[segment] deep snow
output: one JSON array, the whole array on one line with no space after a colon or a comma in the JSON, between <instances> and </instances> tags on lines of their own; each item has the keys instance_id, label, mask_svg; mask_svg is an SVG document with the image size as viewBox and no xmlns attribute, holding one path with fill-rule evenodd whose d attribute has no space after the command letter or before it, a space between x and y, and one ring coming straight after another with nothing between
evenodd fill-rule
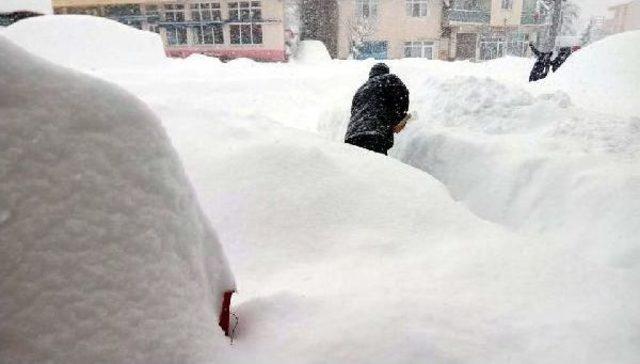
<instances>
[{"instance_id":1,"label":"deep snow","mask_svg":"<svg viewBox=\"0 0 640 364\"><path fill-rule=\"evenodd\" d=\"M0 3L0 13L4 12L27 11L34 12L42 14L53 14L52 0L2 0Z\"/></svg>"},{"instance_id":2,"label":"deep snow","mask_svg":"<svg viewBox=\"0 0 640 364\"><path fill-rule=\"evenodd\" d=\"M158 121L148 107L119 87L37 59L0 36L0 202L0 363L170 362L191 363L210 361L228 344L218 323L223 293L235 287L225 256L214 232L202 212L178 159Z\"/></svg>"},{"instance_id":3,"label":"deep snow","mask_svg":"<svg viewBox=\"0 0 640 364\"><path fill-rule=\"evenodd\" d=\"M107 67L130 67L156 65L161 64L165 56L163 44L159 34L138 30L109 19L105 18L82 15L51 15L28 18L19 21L0 31L4 36L28 50L55 63L69 67L89 69L99 69Z\"/></svg>"},{"instance_id":4,"label":"deep snow","mask_svg":"<svg viewBox=\"0 0 640 364\"><path fill-rule=\"evenodd\" d=\"M389 62L412 91L412 108L419 115L398 138L391 155L405 164L340 143L354 90L365 80L372 61L335 61L313 64L260 64L243 59L225 64L212 59L167 60L146 69L102 68L86 71L119 84L146 101L160 118L181 158L206 213L218 231L238 279L240 290L234 308L240 318L236 343L216 352L224 362L475 363L637 363L640 359L640 276L638 236L640 203L638 140L638 114L632 103L618 109L610 106L634 99L624 79L614 76L615 83L605 83L605 77L593 77L609 56L620 60L612 70L637 77L633 46L639 33L609 38L569 63L545 82L531 85L526 82L532 60L508 58L480 64L411 60ZM590 102L576 84L582 79L591 89L606 85L605 103Z\"/></svg>"}]
</instances>

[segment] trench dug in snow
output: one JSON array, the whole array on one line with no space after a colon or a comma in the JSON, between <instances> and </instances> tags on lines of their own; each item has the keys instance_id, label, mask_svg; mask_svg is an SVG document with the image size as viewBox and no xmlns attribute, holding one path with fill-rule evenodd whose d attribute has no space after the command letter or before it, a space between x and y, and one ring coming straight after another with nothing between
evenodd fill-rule
<instances>
[{"instance_id":1,"label":"trench dug in snow","mask_svg":"<svg viewBox=\"0 0 640 364\"><path fill-rule=\"evenodd\" d=\"M118 25L90 17L39 17L8 28L4 34L38 55L119 84L143 100L158 115L196 191L200 204L219 236L239 287L232 309L241 317L234 346L224 345L215 321L194 316L189 304L203 304L201 299L178 305L180 317L207 332L198 342L208 348L205 360L195 360L189 343L173 339L123 352L118 349L132 344L126 335L114 335L107 340L106 362L122 362L118 355L139 355L128 361L154 362L152 346L167 362L282 363L638 363L639 252L634 238L640 235L639 122L637 116L638 52L637 35L618 37L593 54L569 59L563 69L574 70L570 76L537 85L526 84L531 60L508 58L480 64L412 60L390 61L391 69L407 83L418 118L399 136L390 156L416 168L341 143L353 93L366 78L373 61L325 61L284 64L259 64L246 59L225 63L204 57L175 60L152 55L162 48L159 37ZM63 30L90 37L89 44L121 34L86 65L87 53L65 48L63 53L50 36L68 46ZM141 327L136 320L121 320L123 327L144 331L137 338L153 337L154 328ZM122 312L148 319L149 306L133 311L124 303ZM179 332L157 318L157 332L171 336ZM105 342L100 334L83 336L71 346L84 351L83 338ZM182 283L144 277L184 293ZM52 345L46 336L33 335L55 350L74 353L63 345ZM0 228L15 218L0 206ZM131 60L134 48L149 54L151 60ZM597 112L587 107L600 97L608 107ZM205 342L214 329L219 335L215 349ZM608 69L607 79L592 76L592 69ZM63 316L55 322L77 333ZM173 264L162 264L157 272L177 267ZM163 309L155 311L160 318L172 311ZM102 33L77 32L85 27ZM60 32L50 31L57 22Z\"/></svg>"},{"instance_id":2,"label":"trench dug in snow","mask_svg":"<svg viewBox=\"0 0 640 364\"><path fill-rule=\"evenodd\" d=\"M430 174L444 184L453 198L463 203L474 215L525 235L540 236L544 239L564 240L565 244L591 250L592 255L620 266L635 265L640 257L640 251L634 242L639 232L640 220L634 210L640 207L638 192L640 177L637 172L635 158L640 150L640 119L587 110L574 105L569 95L561 91L528 90L524 87L500 82L489 78L458 76L447 78L423 76L420 83L410 79L412 86L412 110L417 116L400 135L396 135L396 143L389 156ZM345 133L348 114L325 112L332 117L329 122L320 123L319 133L339 142ZM609 251L602 257L604 245ZM616 244L608 246L613 239Z\"/></svg>"}]
</instances>

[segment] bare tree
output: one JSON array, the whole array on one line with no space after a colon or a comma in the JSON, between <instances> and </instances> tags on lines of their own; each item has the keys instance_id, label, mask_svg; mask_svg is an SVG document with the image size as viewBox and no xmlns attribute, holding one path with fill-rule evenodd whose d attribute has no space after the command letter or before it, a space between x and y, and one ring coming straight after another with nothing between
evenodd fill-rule
<instances>
[{"instance_id":1,"label":"bare tree","mask_svg":"<svg viewBox=\"0 0 640 364\"><path fill-rule=\"evenodd\" d=\"M365 18L358 17L354 17L345 20L345 26L348 31L349 41L349 53L352 58L357 58L361 53L362 46L371 36L375 34L375 23Z\"/></svg>"},{"instance_id":2,"label":"bare tree","mask_svg":"<svg viewBox=\"0 0 640 364\"><path fill-rule=\"evenodd\" d=\"M562 5L562 9L560 35L577 35L577 22L579 18L580 14L580 7L572 0L565 0Z\"/></svg>"}]
</instances>

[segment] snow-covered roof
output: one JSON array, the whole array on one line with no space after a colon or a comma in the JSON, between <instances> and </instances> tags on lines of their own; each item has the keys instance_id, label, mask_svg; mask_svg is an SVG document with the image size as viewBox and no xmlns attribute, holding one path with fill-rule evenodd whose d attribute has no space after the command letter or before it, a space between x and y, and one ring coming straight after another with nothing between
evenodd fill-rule
<instances>
[{"instance_id":1,"label":"snow-covered roof","mask_svg":"<svg viewBox=\"0 0 640 364\"><path fill-rule=\"evenodd\" d=\"M42 14L53 14L52 1L50 0L0 0L0 13L7 13L19 11L25 11L37 13Z\"/></svg>"}]
</instances>

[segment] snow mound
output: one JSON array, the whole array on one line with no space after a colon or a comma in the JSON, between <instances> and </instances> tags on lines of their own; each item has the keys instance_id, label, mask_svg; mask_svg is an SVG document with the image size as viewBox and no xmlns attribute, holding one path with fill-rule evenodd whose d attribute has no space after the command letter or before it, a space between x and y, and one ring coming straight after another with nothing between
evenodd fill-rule
<instances>
[{"instance_id":1,"label":"snow mound","mask_svg":"<svg viewBox=\"0 0 640 364\"><path fill-rule=\"evenodd\" d=\"M237 58L229 61L228 60L227 65L239 68L249 68L254 67L259 64L255 61L251 59L247 58L244 58L240 57L242 58Z\"/></svg>"},{"instance_id":2,"label":"snow mound","mask_svg":"<svg viewBox=\"0 0 640 364\"><path fill-rule=\"evenodd\" d=\"M159 63L166 59L163 44L159 35L155 33L138 30L109 19L97 17L78 15L52 15L25 19L6 28L2 34L28 51L51 61L68 67L86 69L97 69L111 67L147 66Z\"/></svg>"},{"instance_id":3,"label":"snow mound","mask_svg":"<svg viewBox=\"0 0 640 364\"><path fill-rule=\"evenodd\" d=\"M296 62L306 64L324 63L325 62L331 61L331 57L326 47L323 42L316 40L304 40L299 43L296 53L294 58Z\"/></svg>"},{"instance_id":4,"label":"snow mound","mask_svg":"<svg viewBox=\"0 0 640 364\"><path fill-rule=\"evenodd\" d=\"M190 65L188 66L197 67L218 66L222 64L222 61L215 57L207 56L202 54L194 53L188 57L183 60L185 64ZM182 59L177 59L180 60Z\"/></svg>"},{"instance_id":5,"label":"snow mound","mask_svg":"<svg viewBox=\"0 0 640 364\"><path fill-rule=\"evenodd\" d=\"M546 85L560 88L571 94L576 103L588 108L596 107L603 112L613 112L621 115L640 116L640 87L640 69L637 62L640 57L640 48L636 45L640 44L640 31L632 31L618 34L605 38L586 47L574 53L557 72L546 79Z\"/></svg>"},{"instance_id":6,"label":"snow mound","mask_svg":"<svg viewBox=\"0 0 640 364\"><path fill-rule=\"evenodd\" d=\"M523 88L505 85L494 80L460 76L444 80L428 79L413 92L412 103L420 116L399 136L391 154L402 161L426 171L447 185L453 197L464 202L480 217L520 230L563 237L568 247L573 245L593 258L616 266L639 267L630 257L640 257L640 249L636 243L640 228L640 215L632 212L640 208L638 161L640 154L640 119L603 114L574 107L568 95L561 91L534 96Z\"/></svg>"},{"instance_id":7,"label":"snow mound","mask_svg":"<svg viewBox=\"0 0 640 364\"><path fill-rule=\"evenodd\" d=\"M425 362L492 363L543 363L592 362L634 363L640 353L630 340L638 334L637 304L636 272L590 262L579 250L568 249L563 241L528 240L514 235L496 225L481 220L450 198L447 190L431 176L390 159L348 145L326 142L313 135L289 129L259 118L220 114L220 110L185 110L158 100L163 107L163 119L208 212L220 232L243 288L234 308L240 318L235 344L236 354L223 362L256 363L414 363Z\"/></svg>"},{"instance_id":8,"label":"snow mound","mask_svg":"<svg viewBox=\"0 0 640 364\"><path fill-rule=\"evenodd\" d=\"M145 105L118 87L51 64L29 54L0 36L0 189L0 358L3 363L45 362L74 363L98 362L195 363L215 360L218 350L228 345L218 324L223 292L234 289L234 281L217 237L202 213L179 161L157 119Z\"/></svg>"},{"instance_id":9,"label":"snow mound","mask_svg":"<svg viewBox=\"0 0 640 364\"><path fill-rule=\"evenodd\" d=\"M0 3L0 13L7 13L19 11L28 11L37 13L42 14L53 14L52 1L50 0L2 0Z\"/></svg>"}]
</instances>

